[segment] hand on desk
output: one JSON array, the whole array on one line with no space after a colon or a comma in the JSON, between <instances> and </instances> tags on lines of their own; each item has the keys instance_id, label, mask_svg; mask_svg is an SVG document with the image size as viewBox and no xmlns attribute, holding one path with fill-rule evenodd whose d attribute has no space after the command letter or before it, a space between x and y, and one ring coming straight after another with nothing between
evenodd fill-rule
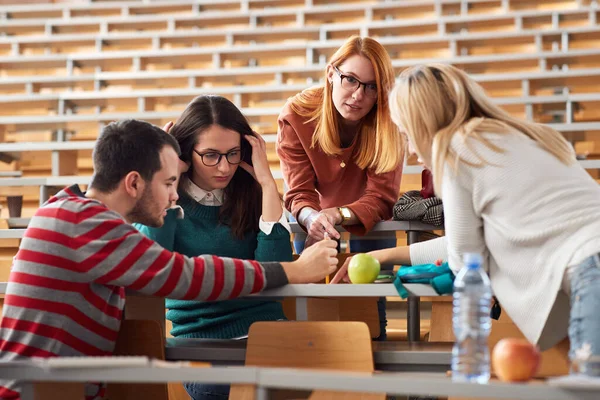
<instances>
[{"instance_id":1,"label":"hand on desk","mask_svg":"<svg viewBox=\"0 0 600 400\"><path fill-rule=\"evenodd\" d=\"M288 283L311 283L321 281L328 275L332 273L336 270L338 262L337 255L337 244L334 240L328 239L320 241L313 246L304 250L299 258L295 261L290 263L288 262L282 264L288 278Z\"/></svg>"},{"instance_id":2,"label":"hand on desk","mask_svg":"<svg viewBox=\"0 0 600 400\"><path fill-rule=\"evenodd\" d=\"M347 283L352 283L349 277L348 272L349 265L353 257L348 257L345 261L343 265L338 271L330 283L335 284L342 282ZM371 252L365 253L369 255L376 259L381 265L383 257L379 256L381 251L373 251Z\"/></svg>"},{"instance_id":3,"label":"hand on desk","mask_svg":"<svg viewBox=\"0 0 600 400\"><path fill-rule=\"evenodd\" d=\"M405 265L411 265L410 250L410 246L399 246L399 247L376 250L366 253L372 256L380 262L380 264ZM350 283L348 275L348 268L351 258L348 258L330 283L338 283L343 282ZM439 259L430 261L436 265L441 266L444 260Z\"/></svg>"},{"instance_id":4,"label":"hand on desk","mask_svg":"<svg viewBox=\"0 0 600 400\"><path fill-rule=\"evenodd\" d=\"M348 257L345 261L343 265L338 271L330 283L332 284L336 284L341 282L346 283L351 283L351 282L348 275L348 267L352 257Z\"/></svg>"}]
</instances>

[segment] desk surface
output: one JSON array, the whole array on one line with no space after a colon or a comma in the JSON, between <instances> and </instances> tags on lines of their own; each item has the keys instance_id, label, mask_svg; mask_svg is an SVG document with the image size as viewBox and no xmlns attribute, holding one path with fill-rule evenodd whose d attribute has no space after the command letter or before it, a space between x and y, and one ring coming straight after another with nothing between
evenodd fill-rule
<instances>
[{"instance_id":1,"label":"desk surface","mask_svg":"<svg viewBox=\"0 0 600 400\"><path fill-rule=\"evenodd\" d=\"M398 292L392 283L383 283L381 284L289 284L279 288L266 290L250 296L268 298L295 297L387 297L398 296ZM429 296L434 297L438 295L430 285L422 284L404 284L410 296L423 297Z\"/></svg>"},{"instance_id":2,"label":"desk surface","mask_svg":"<svg viewBox=\"0 0 600 400\"><path fill-rule=\"evenodd\" d=\"M0 365L0 378L5 379L16 379L24 381L86 382L92 381L115 382L146 382L150 383L163 382L176 382L197 380L201 382L222 383L257 383L257 368L232 367L196 368L175 363L169 363L163 362L156 365L152 361L147 361L146 365L132 366L111 365L88 367L79 366L54 368L45 366L45 362L17 361L2 361Z\"/></svg>"},{"instance_id":3,"label":"desk surface","mask_svg":"<svg viewBox=\"0 0 600 400\"><path fill-rule=\"evenodd\" d=\"M585 388L573 387L562 387L542 382L536 382L521 384L493 382L484 385L454 382L443 374L423 373L363 373L337 372L321 370L284 369L247 367L222 367L200 368L173 366L160 366L148 365L136 367L102 367L84 368L80 367L62 368L52 368L44 367L44 363L20 362L0 362L0 378L25 381L86 382L90 381L156 383L190 381L217 383L252 383L265 388L290 388L302 390L320 389L324 390L362 392L368 391L392 394L416 394L449 397L469 397L484 398L566 400L597 400L600 396L600 385Z\"/></svg>"},{"instance_id":4,"label":"desk surface","mask_svg":"<svg viewBox=\"0 0 600 400\"><path fill-rule=\"evenodd\" d=\"M336 391L379 392L384 392L388 394L425 395L440 397L458 397L479 398L560 400L597 400L600 396L600 384L594 388L557 387L544 382L518 383L504 383L493 381L485 385L454 382L444 374L430 373L392 373L388 372L371 374L345 373L322 371L313 371L294 369L269 369L268 371L261 369L259 373L260 386L271 388L293 388L301 390L319 389Z\"/></svg>"},{"instance_id":5,"label":"desk surface","mask_svg":"<svg viewBox=\"0 0 600 400\"><path fill-rule=\"evenodd\" d=\"M397 231L422 231L443 230L443 228L425 224L417 221L383 221L376 224L370 232L365 237L381 235L386 233L390 234ZM25 230L26 229L0 229L0 239L5 238L21 238ZM294 222L290 222L290 225L292 232L300 236L305 235L305 231L301 228L299 224ZM29 218L20 218L18 219L14 219L14 223L23 226L27 226ZM340 232L347 232L342 226L336 226L336 229Z\"/></svg>"},{"instance_id":6,"label":"desk surface","mask_svg":"<svg viewBox=\"0 0 600 400\"><path fill-rule=\"evenodd\" d=\"M378 370L413 371L430 371L445 372L450 368L452 343L410 342L373 342L373 353L376 366ZM243 365L245 360L247 340L167 338L166 351L166 359L172 361L199 361L208 362L218 365Z\"/></svg>"},{"instance_id":7,"label":"desk surface","mask_svg":"<svg viewBox=\"0 0 600 400\"><path fill-rule=\"evenodd\" d=\"M298 297L381 297L399 296L393 284L289 284L288 285L275 289L268 290L245 297L252 298L256 297L267 298ZM429 296L438 296L431 286L423 284L406 284L405 286L411 295L420 297ZM6 293L7 282L0 282L0 294Z\"/></svg>"}]
</instances>

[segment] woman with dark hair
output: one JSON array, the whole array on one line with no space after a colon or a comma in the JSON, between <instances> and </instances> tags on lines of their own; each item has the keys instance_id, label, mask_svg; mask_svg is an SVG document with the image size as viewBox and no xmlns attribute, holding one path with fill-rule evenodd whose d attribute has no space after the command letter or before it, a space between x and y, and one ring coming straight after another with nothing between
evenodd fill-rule
<instances>
[{"instance_id":1,"label":"woman with dark hair","mask_svg":"<svg viewBox=\"0 0 600 400\"><path fill-rule=\"evenodd\" d=\"M139 230L168 249L190 256L209 254L261 261L292 261L289 227L284 216L281 199L269 168L264 140L253 132L246 119L235 105L225 98L218 96L199 96L191 102L169 132L176 138L181 148L181 160L190 166L179 182L179 199L177 203L184 211L184 217L178 220L176 210L170 210L161 229L138 226ZM173 322L172 336L186 338L216 338L229 339L246 336L252 322L285 319L281 305L278 301L246 300L235 300L215 302L199 302L166 299L167 318ZM229 386L186 383L185 387L192 399L227 399Z\"/></svg>"}]
</instances>

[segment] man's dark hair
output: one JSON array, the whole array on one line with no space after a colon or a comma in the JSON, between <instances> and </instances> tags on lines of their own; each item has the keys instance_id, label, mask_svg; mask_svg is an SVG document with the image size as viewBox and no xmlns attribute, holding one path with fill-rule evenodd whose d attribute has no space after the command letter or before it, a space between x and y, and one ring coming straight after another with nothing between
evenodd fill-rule
<instances>
[{"instance_id":1,"label":"man's dark hair","mask_svg":"<svg viewBox=\"0 0 600 400\"><path fill-rule=\"evenodd\" d=\"M160 152L164 146L171 146L180 156L180 148L176 139L159 128L147 122L130 119L111 123L104 128L98 139L93 152L94 174L90 187L104 193L109 193L115 190L122 179L130 172L137 171L145 181L149 181L161 169Z\"/></svg>"}]
</instances>

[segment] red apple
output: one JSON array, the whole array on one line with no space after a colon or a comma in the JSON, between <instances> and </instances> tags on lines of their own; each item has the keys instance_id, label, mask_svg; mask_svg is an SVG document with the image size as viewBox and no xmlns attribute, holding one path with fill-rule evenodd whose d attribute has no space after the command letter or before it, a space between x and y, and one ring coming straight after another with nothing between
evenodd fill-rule
<instances>
[{"instance_id":1,"label":"red apple","mask_svg":"<svg viewBox=\"0 0 600 400\"><path fill-rule=\"evenodd\" d=\"M514 338L506 338L499 341L493 349L492 358L492 362L493 370L501 381L509 382L522 381L528 381L535 375L539 367L541 355L539 349L524 339Z\"/></svg>"}]
</instances>

